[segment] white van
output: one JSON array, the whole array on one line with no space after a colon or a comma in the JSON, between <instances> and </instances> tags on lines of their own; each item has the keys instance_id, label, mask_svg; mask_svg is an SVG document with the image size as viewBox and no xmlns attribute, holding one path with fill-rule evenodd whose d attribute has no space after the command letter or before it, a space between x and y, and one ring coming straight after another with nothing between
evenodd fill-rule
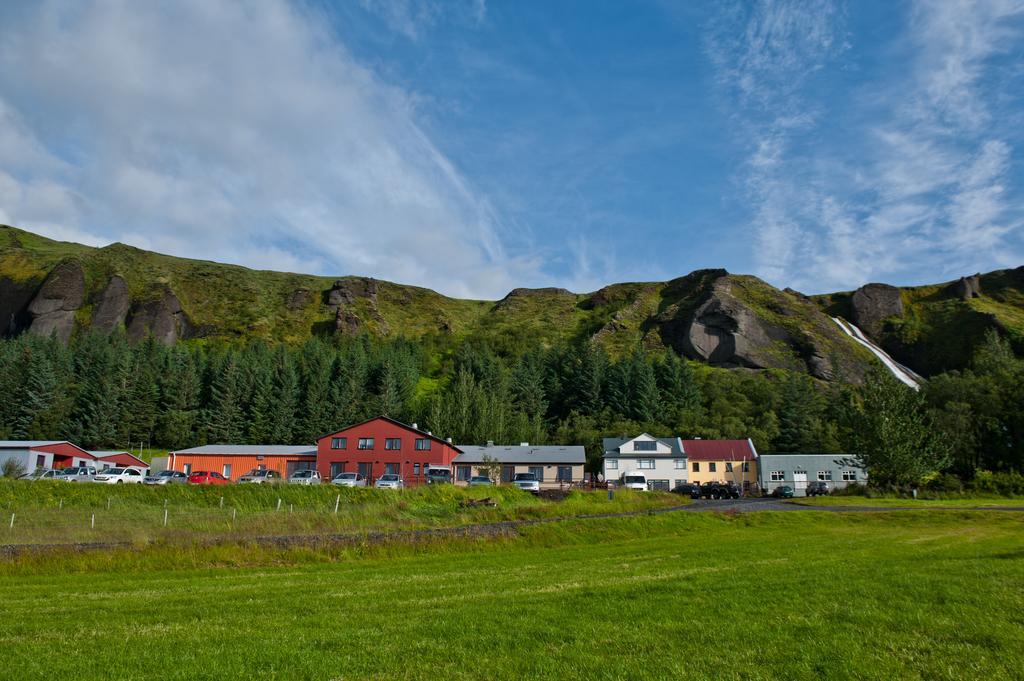
<instances>
[{"instance_id":1,"label":"white van","mask_svg":"<svg viewBox=\"0 0 1024 681\"><path fill-rule=\"evenodd\" d=\"M632 471L623 474L620 480L620 484L627 489L642 491L647 491L648 488L645 474L640 472Z\"/></svg>"}]
</instances>

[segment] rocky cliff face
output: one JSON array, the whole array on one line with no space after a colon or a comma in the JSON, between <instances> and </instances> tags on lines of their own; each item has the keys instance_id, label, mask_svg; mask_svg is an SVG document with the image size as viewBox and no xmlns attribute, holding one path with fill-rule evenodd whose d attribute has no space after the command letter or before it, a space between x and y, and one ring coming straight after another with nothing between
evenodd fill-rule
<instances>
[{"instance_id":1,"label":"rocky cliff face","mask_svg":"<svg viewBox=\"0 0 1024 681\"><path fill-rule=\"evenodd\" d=\"M85 281L83 269L79 262L72 260L60 264L48 276L37 294L29 305L28 312L31 316L30 332L44 336L54 335L66 344L74 329L76 311L83 305L85 293Z\"/></svg>"},{"instance_id":2,"label":"rocky cliff face","mask_svg":"<svg viewBox=\"0 0 1024 681\"><path fill-rule=\"evenodd\" d=\"M854 292L851 302L852 303L853 321L860 329L873 338L879 338L884 320L893 317L902 317L904 313L904 308L900 289L886 284L872 283L861 287Z\"/></svg>"},{"instance_id":3,"label":"rocky cliff face","mask_svg":"<svg viewBox=\"0 0 1024 681\"><path fill-rule=\"evenodd\" d=\"M189 338L192 327L188 317L183 310L180 301L169 288L162 288L155 299L134 304L131 309L127 330L128 341L137 342L151 335L159 342L168 345Z\"/></svg>"},{"instance_id":4,"label":"rocky cliff face","mask_svg":"<svg viewBox=\"0 0 1024 681\"><path fill-rule=\"evenodd\" d=\"M103 332L110 332L122 326L125 322L129 310L130 302L128 288L124 278L114 274L109 280L95 304L91 322L91 328Z\"/></svg>"}]
</instances>

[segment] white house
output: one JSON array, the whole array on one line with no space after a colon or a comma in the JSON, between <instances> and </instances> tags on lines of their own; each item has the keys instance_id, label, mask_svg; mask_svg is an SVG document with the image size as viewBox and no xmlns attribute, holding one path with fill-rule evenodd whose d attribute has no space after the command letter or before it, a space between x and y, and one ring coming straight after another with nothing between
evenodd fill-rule
<instances>
[{"instance_id":1,"label":"white house","mask_svg":"<svg viewBox=\"0 0 1024 681\"><path fill-rule=\"evenodd\" d=\"M687 458L680 438L656 438L646 433L632 438L603 438L603 472L605 480L612 482L619 480L623 474L636 471L644 474L648 482L648 488L667 491L680 484L688 481Z\"/></svg>"}]
</instances>

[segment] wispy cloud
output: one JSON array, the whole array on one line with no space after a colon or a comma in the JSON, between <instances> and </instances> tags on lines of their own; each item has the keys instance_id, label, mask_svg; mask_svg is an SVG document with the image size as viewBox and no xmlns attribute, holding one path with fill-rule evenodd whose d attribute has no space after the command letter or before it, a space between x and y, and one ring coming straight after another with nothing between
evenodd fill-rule
<instances>
[{"instance_id":1,"label":"wispy cloud","mask_svg":"<svg viewBox=\"0 0 1024 681\"><path fill-rule=\"evenodd\" d=\"M258 266L335 274L360 273L429 286L454 295L499 297L516 285L545 283L539 255L506 252L501 217L419 127L412 99L358 63L317 17L282 0L267 0L258 6L188 0L172 4L51 0L34 6L7 6L0 13L0 219L52 235L91 243L123 240L167 252Z\"/></svg>"},{"instance_id":2,"label":"wispy cloud","mask_svg":"<svg viewBox=\"0 0 1024 681\"><path fill-rule=\"evenodd\" d=\"M913 54L910 64L836 102L819 96L811 81L832 59L841 63L850 44L844 26L845 11L832 2L777 2L760 4L747 13L733 14L728 29L718 26L708 49L718 69L722 88L738 90L743 96L730 102L749 153L740 174L756 230L758 273L770 280L820 290L855 286L869 279L903 278L910 272L949 276L994 263L1012 264L1020 255L1021 212L1008 198L1018 192L1011 174L1016 130L990 105L1006 82L992 77L992 58L1004 55L1021 38L1020 23L1024 2L1004 0L984 2L917 2L908 13L903 37ZM841 131L830 128L840 106L860 113L843 119L857 122ZM723 35L743 36L730 42Z\"/></svg>"}]
</instances>

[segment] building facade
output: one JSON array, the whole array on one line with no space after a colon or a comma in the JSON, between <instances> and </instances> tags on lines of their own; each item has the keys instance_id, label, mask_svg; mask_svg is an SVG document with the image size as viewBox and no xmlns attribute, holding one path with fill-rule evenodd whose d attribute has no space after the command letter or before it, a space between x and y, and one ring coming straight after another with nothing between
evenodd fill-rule
<instances>
[{"instance_id":1,"label":"building facade","mask_svg":"<svg viewBox=\"0 0 1024 681\"><path fill-rule=\"evenodd\" d=\"M483 445L456 445L461 452L452 461L454 483L467 485L472 476L489 474L489 465L500 466L500 482L510 482L516 473L532 473L536 475L542 488L560 488L583 482L586 459L585 447L578 445L531 445L525 442L518 445L496 445L492 441Z\"/></svg>"},{"instance_id":2,"label":"building facade","mask_svg":"<svg viewBox=\"0 0 1024 681\"><path fill-rule=\"evenodd\" d=\"M813 454L785 453L787 454L761 454L759 461L759 484L765 492L770 493L778 487L787 486L792 488L797 496L805 495L808 484L812 482L824 482L830 491L844 488L853 483L866 484L868 475L865 470L853 463L847 454Z\"/></svg>"},{"instance_id":3,"label":"building facade","mask_svg":"<svg viewBox=\"0 0 1024 681\"><path fill-rule=\"evenodd\" d=\"M218 472L230 480L234 480L255 469L264 469L277 471L282 477L286 478L296 471L316 467L316 449L310 446L264 445L207 445L171 452L167 456L167 468L189 474L193 472L206 471ZM158 466L154 465L154 470L159 470Z\"/></svg>"},{"instance_id":4,"label":"building facade","mask_svg":"<svg viewBox=\"0 0 1024 681\"><path fill-rule=\"evenodd\" d=\"M71 467L95 465L95 459L89 452L67 441L44 441L17 440L13 441L0 441L0 467L9 459L18 461L25 473L30 473L39 468L56 468L61 469Z\"/></svg>"},{"instance_id":5,"label":"building facade","mask_svg":"<svg viewBox=\"0 0 1024 681\"><path fill-rule=\"evenodd\" d=\"M758 484L758 455L751 440L712 440L695 439L682 441L682 446L687 455L689 482L701 484L709 482L730 482L747 489Z\"/></svg>"},{"instance_id":6,"label":"building facade","mask_svg":"<svg viewBox=\"0 0 1024 681\"><path fill-rule=\"evenodd\" d=\"M602 471L606 482L616 482L626 473L637 472L645 475L649 489L668 491L678 485L688 481L687 456L682 441L678 438L656 438L646 433L632 438L604 438L603 445Z\"/></svg>"},{"instance_id":7,"label":"building facade","mask_svg":"<svg viewBox=\"0 0 1024 681\"><path fill-rule=\"evenodd\" d=\"M425 483L427 466L432 465L450 469L454 458L462 452L459 448L427 431L420 430L416 424L408 425L383 415L345 428L318 438L316 452L316 468L324 480L330 480L344 472L356 472L365 477L369 485L384 473L400 474L408 487Z\"/></svg>"}]
</instances>

